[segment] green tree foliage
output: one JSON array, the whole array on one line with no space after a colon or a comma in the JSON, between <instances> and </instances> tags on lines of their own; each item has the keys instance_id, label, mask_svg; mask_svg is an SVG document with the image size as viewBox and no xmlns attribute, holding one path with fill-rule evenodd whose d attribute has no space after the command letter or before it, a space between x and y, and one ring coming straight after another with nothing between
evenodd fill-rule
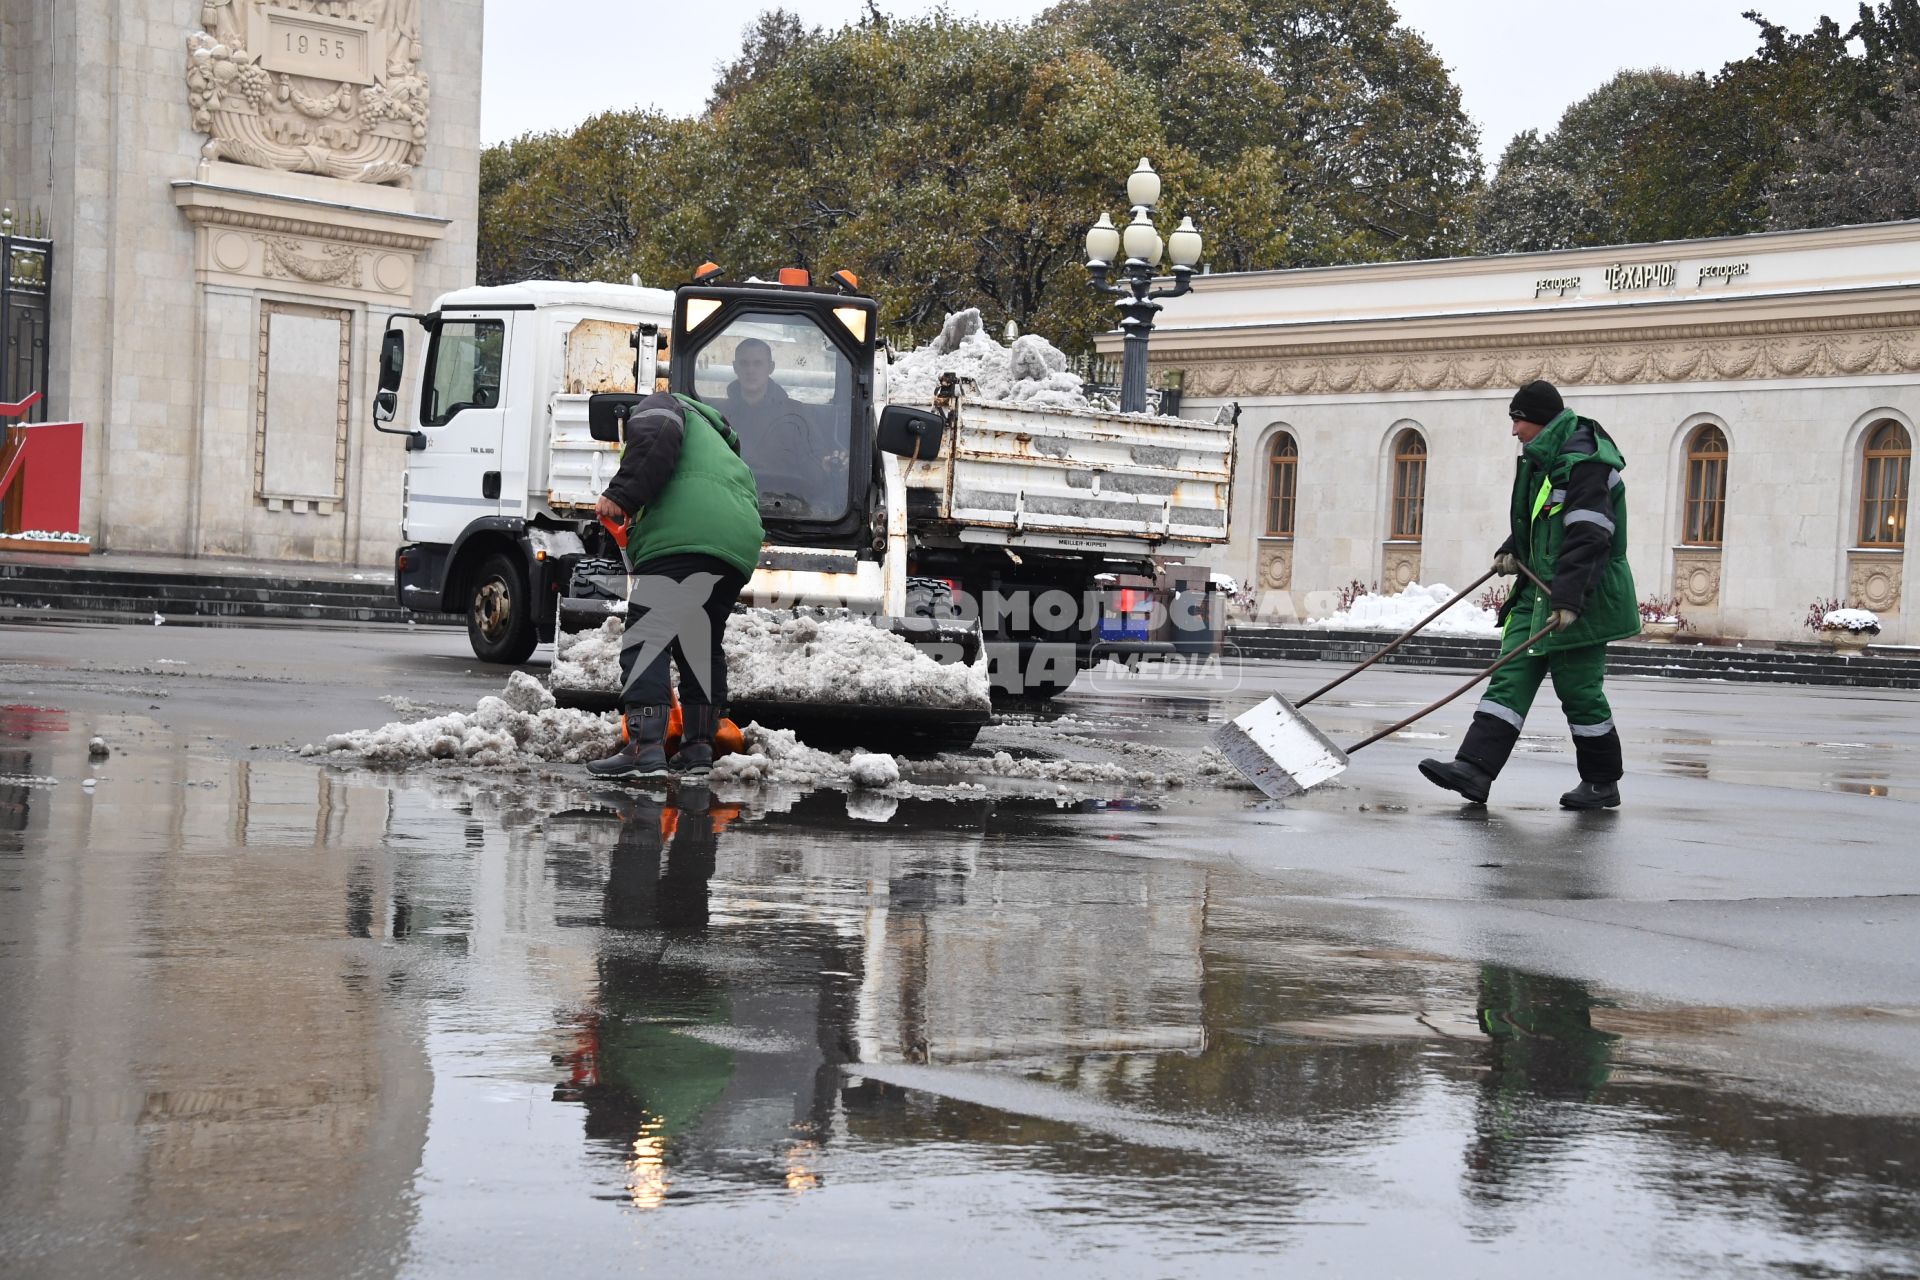
<instances>
[{"instance_id":1,"label":"green tree foliage","mask_svg":"<svg viewBox=\"0 0 1920 1280\"><path fill-rule=\"evenodd\" d=\"M1858 21L1847 27L1823 17L1809 33L1794 33L1749 11L1760 35L1757 51L1709 75L1643 71L1624 72L1572 107L1545 138L1524 133L1509 146L1474 215L1479 249L1486 252L1534 251L1587 245L1704 237L1913 214L1914 67L1920 56L1920 0L1891 0L1878 6L1860 5Z\"/></svg>"},{"instance_id":2,"label":"green tree foliage","mask_svg":"<svg viewBox=\"0 0 1920 1280\"><path fill-rule=\"evenodd\" d=\"M1807 132L1789 139L1790 168L1775 179L1770 194L1770 224L1775 230L1920 218L1920 0L1895 0L1875 8L1863 5L1856 32L1866 52L1854 101L1824 112Z\"/></svg>"},{"instance_id":3,"label":"green tree foliage","mask_svg":"<svg viewBox=\"0 0 1920 1280\"><path fill-rule=\"evenodd\" d=\"M881 300L883 324L924 338L950 309L980 305L995 326L1008 319L1072 347L1112 322L1080 266L1084 229L1101 210L1122 215L1122 181L1141 155L1151 156L1167 184L1161 214L1193 215L1207 236L1215 269L1246 269L1448 254L1466 241L1465 200L1478 178L1474 135L1444 68L1383 0L1174 0L1178 18L1117 0L1072 0L1033 24L986 24L945 15L890 20L871 8L861 22L823 33L776 9L745 30L740 56L722 69L706 113L685 121L643 112L607 112L568 134L533 135L490 149L483 158L481 279L493 283L536 275L670 282L707 257L739 276L786 266L854 270Z\"/></svg>"}]
</instances>

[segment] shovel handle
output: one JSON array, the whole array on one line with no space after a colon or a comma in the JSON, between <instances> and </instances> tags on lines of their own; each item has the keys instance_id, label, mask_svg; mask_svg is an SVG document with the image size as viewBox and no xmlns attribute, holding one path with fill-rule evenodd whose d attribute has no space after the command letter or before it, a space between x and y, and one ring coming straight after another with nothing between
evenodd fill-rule
<instances>
[{"instance_id":1,"label":"shovel handle","mask_svg":"<svg viewBox=\"0 0 1920 1280\"><path fill-rule=\"evenodd\" d=\"M1350 755L1414 723L1450 703L1524 654L1535 644L1553 632L1555 627L1550 623L1533 634L1524 644L1513 649L1449 694L1403 720L1378 732L1347 749Z\"/></svg>"},{"instance_id":2,"label":"shovel handle","mask_svg":"<svg viewBox=\"0 0 1920 1280\"><path fill-rule=\"evenodd\" d=\"M618 547L623 550L627 547L628 535L627 527L602 516L599 521L611 536Z\"/></svg>"},{"instance_id":3,"label":"shovel handle","mask_svg":"<svg viewBox=\"0 0 1920 1280\"><path fill-rule=\"evenodd\" d=\"M1293 704L1297 707L1303 707L1368 669L1396 650L1453 605L1496 576L1494 569L1489 569L1485 574L1435 609L1408 630L1366 660Z\"/></svg>"}]
</instances>

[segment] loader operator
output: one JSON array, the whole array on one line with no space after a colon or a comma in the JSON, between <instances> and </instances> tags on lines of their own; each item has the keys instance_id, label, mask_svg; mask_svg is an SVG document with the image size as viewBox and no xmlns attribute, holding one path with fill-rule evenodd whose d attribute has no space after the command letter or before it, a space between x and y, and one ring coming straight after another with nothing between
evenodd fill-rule
<instances>
[{"instance_id":1,"label":"loader operator","mask_svg":"<svg viewBox=\"0 0 1920 1280\"><path fill-rule=\"evenodd\" d=\"M740 456L740 440L717 410L689 396L655 393L638 402L627 419L621 465L595 506L598 517L627 526L626 555L632 577L621 656L623 745L614 755L588 765L590 773L605 778L705 772L712 766L714 733L725 713L727 672L721 637L734 604L757 565L764 536L754 475ZM683 724L680 749L669 762L663 750L671 699L668 660L677 667Z\"/></svg>"},{"instance_id":2,"label":"loader operator","mask_svg":"<svg viewBox=\"0 0 1920 1280\"><path fill-rule=\"evenodd\" d=\"M776 366L770 345L762 339L748 336L737 344L732 365L735 376L718 407L745 443L745 450L757 473L771 481L763 498L773 504L768 510L799 517L839 514L832 503L839 495L830 490L845 488L844 467L835 475L814 435L814 422L808 406L792 397L773 376Z\"/></svg>"},{"instance_id":3,"label":"loader operator","mask_svg":"<svg viewBox=\"0 0 1920 1280\"><path fill-rule=\"evenodd\" d=\"M1429 781L1482 804L1513 750L1540 684L1549 675L1571 727L1580 783L1560 797L1562 807L1579 810L1617 807L1623 766L1621 743L1603 687L1607 642L1635 635L1641 629L1637 598L1626 556L1627 527L1623 456L1602 426L1567 409L1554 385L1539 380L1520 388L1508 407L1513 434L1521 443L1510 507L1510 534L1494 557L1495 572L1517 576L1523 564L1549 588L1546 595L1524 577L1516 582L1503 612L1503 657L1552 623L1552 632L1494 675L1454 760L1426 759L1418 767Z\"/></svg>"}]
</instances>

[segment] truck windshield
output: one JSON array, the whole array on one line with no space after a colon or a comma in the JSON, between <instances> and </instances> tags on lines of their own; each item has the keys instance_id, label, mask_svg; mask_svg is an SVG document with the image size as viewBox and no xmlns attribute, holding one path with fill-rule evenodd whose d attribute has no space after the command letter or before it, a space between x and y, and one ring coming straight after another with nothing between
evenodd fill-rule
<instances>
[{"instance_id":1,"label":"truck windshield","mask_svg":"<svg viewBox=\"0 0 1920 1280\"><path fill-rule=\"evenodd\" d=\"M834 521L846 516L850 501L849 450L852 439L851 407L853 402L851 363L809 317L744 311L701 347L695 359L694 384L697 397L721 410L742 440L742 455L755 474L760 489L762 514L773 519Z\"/></svg>"},{"instance_id":2,"label":"truck windshield","mask_svg":"<svg viewBox=\"0 0 1920 1280\"><path fill-rule=\"evenodd\" d=\"M424 426L442 426L464 409L491 409L499 406L505 325L499 320L447 320L436 328L430 352L430 367L424 382L421 421Z\"/></svg>"}]
</instances>

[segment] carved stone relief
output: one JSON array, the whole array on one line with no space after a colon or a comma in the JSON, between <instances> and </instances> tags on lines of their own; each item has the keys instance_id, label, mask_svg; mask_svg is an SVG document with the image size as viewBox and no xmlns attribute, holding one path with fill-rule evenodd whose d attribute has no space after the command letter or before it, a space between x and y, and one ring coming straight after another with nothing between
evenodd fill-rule
<instances>
[{"instance_id":1,"label":"carved stone relief","mask_svg":"<svg viewBox=\"0 0 1920 1280\"><path fill-rule=\"evenodd\" d=\"M1672 326L1623 334L1553 334L1544 342L1509 339L1413 339L1253 349L1227 357L1185 362L1174 352L1163 353L1154 363L1183 367L1189 395L1205 397L1371 393L1504 388L1542 377L1564 386L1815 377L1839 377L1920 372L1920 313L1740 324Z\"/></svg>"},{"instance_id":2,"label":"carved stone relief","mask_svg":"<svg viewBox=\"0 0 1920 1280\"><path fill-rule=\"evenodd\" d=\"M1257 571L1259 588L1263 591L1289 591L1292 583L1294 550L1291 540L1266 539L1258 543L1258 558Z\"/></svg>"},{"instance_id":3,"label":"carved stone relief","mask_svg":"<svg viewBox=\"0 0 1920 1280\"><path fill-rule=\"evenodd\" d=\"M300 241L287 237L261 237L263 273L267 278L284 278L319 284L335 284L350 288L360 288L362 281L362 254L351 246L336 244L320 244L310 251Z\"/></svg>"},{"instance_id":4,"label":"carved stone relief","mask_svg":"<svg viewBox=\"0 0 1920 1280\"><path fill-rule=\"evenodd\" d=\"M418 0L202 0L200 30L189 37L186 77L194 128L209 135L202 158L370 183L410 185L412 170L423 158L430 107L430 87L421 66Z\"/></svg>"},{"instance_id":5,"label":"carved stone relief","mask_svg":"<svg viewBox=\"0 0 1920 1280\"><path fill-rule=\"evenodd\" d=\"M1420 580L1421 564L1421 546L1416 543L1390 543L1384 545L1383 568L1381 590L1384 594L1393 595L1400 593L1409 584Z\"/></svg>"},{"instance_id":6,"label":"carved stone relief","mask_svg":"<svg viewBox=\"0 0 1920 1280\"><path fill-rule=\"evenodd\" d=\"M1719 548L1690 547L1675 550L1673 592L1682 604L1698 608L1706 608L1716 605L1720 597L1721 553Z\"/></svg>"},{"instance_id":7,"label":"carved stone relief","mask_svg":"<svg viewBox=\"0 0 1920 1280\"><path fill-rule=\"evenodd\" d=\"M1877 613L1897 611L1900 605L1904 555L1897 553L1855 551L1848 555L1848 593L1846 603L1859 605Z\"/></svg>"}]
</instances>

